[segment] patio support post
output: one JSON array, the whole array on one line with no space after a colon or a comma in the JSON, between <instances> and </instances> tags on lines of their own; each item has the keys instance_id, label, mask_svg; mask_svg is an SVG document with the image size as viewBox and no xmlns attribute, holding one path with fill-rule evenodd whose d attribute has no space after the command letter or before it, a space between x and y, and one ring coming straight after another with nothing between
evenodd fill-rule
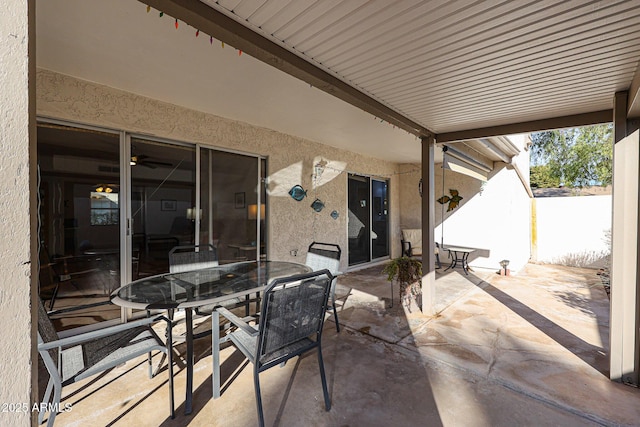
<instances>
[{"instance_id":1,"label":"patio support post","mask_svg":"<svg viewBox=\"0 0 640 427\"><path fill-rule=\"evenodd\" d=\"M434 315L435 296L435 234L434 230L435 226L435 172L435 165L434 161L435 149L435 144L434 135L421 137L422 147L422 239L423 244L422 259L423 270L422 285L422 313L429 315Z\"/></svg>"},{"instance_id":2,"label":"patio support post","mask_svg":"<svg viewBox=\"0 0 640 427\"><path fill-rule=\"evenodd\" d=\"M640 382L639 328L640 324L640 278L638 272L640 257L638 233L640 229L640 183L639 179L640 165L640 152L638 131L629 132L627 109L628 99L628 92L617 92L614 99L614 140L612 230L610 326L610 380L638 386Z\"/></svg>"},{"instance_id":3,"label":"patio support post","mask_svg":"<svg viewBox=\"0 0 640 427\"><path fill-rule=\"evenodd\" d=\"M36 221L37 217L36 198L35 115L35 0L3 0L0 4L0 62L1 66L0 79L0 139L1 154L0 161L2 198L0 198L0 224L2 228L2 243L0 247L0 264L2 268L2 284L0 288L0 321L3 326L0 360L0 376L2 383L0 390L0 403L9 404L9 413L2 414L2 425L37 425L37 411L31 411L32 404L37 400L37 384L38 354L36 350L37 312L36 308L38 269Z\"/></svg>"}]
</instances>

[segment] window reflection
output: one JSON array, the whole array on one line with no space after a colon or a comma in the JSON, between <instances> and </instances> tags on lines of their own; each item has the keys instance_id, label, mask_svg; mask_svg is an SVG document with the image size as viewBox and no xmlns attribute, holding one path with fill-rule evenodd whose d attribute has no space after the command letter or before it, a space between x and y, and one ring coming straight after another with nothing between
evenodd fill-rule
<instances>
[{"instance_id":1,"label":"window reflection","mask_svg":"<svg viewBox=\"0 0 640 427\"><path fill-rule=\"evenodd\" d=\"M120 286L120 227L119 222L120 208L117 189L120 178L119 161L119 134L43 123L38 126L39 200L39 278L40 294L49 309L58 310L74 309L88 304L105 303L101 305L56 316L57 329L66 329L121 317L119 308L108 305L110 292Z\"/></svg>"},{"instance_id":2,"label":"window reflection","mask_svg":"<svg viewBox=\"0 0 640 427\"><path fill-rule=\"evenodd\" d=\"M196 177L195 172L195 146L176 145L136 138L131 139L131 181L132 195L131 204L133 237L132 241L134 253L139 253L139 260L132 260L132 266L140 277L169 272L168 253L174 246L195 244L195 221L189 217L189 212L195 204Z\"/></svg>"},{"instance_id":3,"label":"window reflection","mask_svg":"<svg viewBox=\"0 0 640 427\"><path fill-rule=\"evenodd\" d=\"M196 145L175 143L132 137L129 152L120 152L121 134L42 122L38 126L39 204L38 211L40 247L40 294L48 309L66 311L54 317L59 330L120 318L120 308L109 303L109 293L133 279L168 272L168 253L174 246L210 243L217 247L221 264L265 257L265 244L267 203L264 183L266 160L255 157L201 148L200 176L196 176ZM130 181L121 183L121 163L130 168ZM120 264L124 245L129 249L124 270ZM130 213L130 219L123 221L125 213ZM200 179L200 195L195 193Z\"/></svg>"}]
</instances>

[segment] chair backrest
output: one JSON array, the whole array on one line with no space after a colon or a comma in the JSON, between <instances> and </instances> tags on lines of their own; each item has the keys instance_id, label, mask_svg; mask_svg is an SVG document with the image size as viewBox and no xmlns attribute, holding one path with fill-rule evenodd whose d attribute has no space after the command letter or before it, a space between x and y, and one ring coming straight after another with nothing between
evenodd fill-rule
<instances>
[{"instance_id":1,"label":"chair backrest","mask_svg":"<svg viewBox=\"0 0 640 427\"><path fill-rule=\"evenodd\" d=\"M197 245L177 246L171 249L169 253L169 269L171 273L175 273L206 268L213 267L218 265L217 250L210 244L204 245Z\"/></svg>"},{"instance_id":2,"label":"chair backrest","mask_svg":"<svg viewBox=\"0 0 640 427\"><path fill-rule=\"evenodd\" d=\"M403 240L411 242L412 247L422 247L422 229L402 229Z\"/></svg>"},{"instance_id":3,"label":"chair backrest","mask_svg":"<svg viewBox=\"0 0 640 427\"><path fill-rule=\"evenodd\" d=\"M42 301L39 297L38 300L38 334L40 338L45 343L58 340L59 337L50 319ZM57 366L58 358L58 349L56 348L48 350L48 351L53 363ZM43 358L45 357L43 354Z\"/></svg>"},{"instance_id":4,"label":"chair backrest","mask_svg":"<svg viewBox=\"0 0 640 427\"><path fill-rule=\"evenodd\" d=\"M305 264L310 267L315 271L327 269L334 275L339 271L341 254L341 250L339 245L335 244L319 242L312 242L309 247L307 253Z\"/></svg>"},{"instance_id":5,"label":"chair backrest","mask_svg":"<svg viewBox=\"0 0 640 427\"><path fill-rule=\"evenodd\" d=\"M306 340L315 334L315 341L319 342L321 336L330 290L330 284L334 277L326 270L292 276L274 280L265 291L260 319L260 331L256 359L258 363L272 360L274 354L283 357L296 348L295 344Z\"/></svg>"}]
</instances>

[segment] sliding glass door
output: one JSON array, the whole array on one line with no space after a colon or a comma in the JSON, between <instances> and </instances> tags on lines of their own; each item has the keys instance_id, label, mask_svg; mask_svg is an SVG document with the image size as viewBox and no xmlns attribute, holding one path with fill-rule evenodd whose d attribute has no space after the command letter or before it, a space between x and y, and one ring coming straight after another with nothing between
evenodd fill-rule
<instances>
[{"instance_id":1,"label":"sliding glass door","mask_svg":"<svg viewBox=\"0 0 640 427\"><path fill-rule=\"evenodd\" d=\"M260 157L222 151L191 144L135 136L120 132L42 121L38 126L39 202L38 214L40 247L39 254L40 275L39 280L40 295L49 310L60 311L54 318L60 330L120 319L123 313L120 308L109 303L110 292L135 279L169 271L168 254L174 246L210 243L217 247L220 263L266 258L266 194L265 189L266 161Z\"/></svg>"},{"instance_id":2,"label":"sliding glass door","mask_svg":"<svg viewBox=\"0 0 640 427\"><path fill-rule=\"evenodd\" d=\"M265 160L240 154L202 148L200 152L200 203L199 210L201 218L200 225L200 242L212 244L217 249L220 264L240 261L253 260L266 257L265 234L266 195L264 186Z\"/></svg>"},{"instance_id":3,"label":"sliding glass door","mask_svg":"<svg viewBox=\"0 0 640 427\"><path fill-rule=\"evenodd\" d=\"M387 181L372 179L371 182L372 201L371 206L372 230L372 259L389 257L389 245L388 232L389 228L388 211L388 185Z\"/></svg>"},{"instance_id":4,"label":"sliding glass door","mask_svg":"<svg viewBox=\"0 0 640 427\"><path fill-rule=\"evenodd\" d=\"M131 236L131 263L132 279L161 273L169 271L168 254L173 247L183 245L193 245L195 241L195 219L193 215L193 208L196 202L196 151L194 145L180 145L132 137L130 141L130 220L127 234Z\"/></svg>"},{"instance_id":5,"label":"sliding glass door","mask_svg":"<svg viewBox=\"0 0 640 427\"><path fill-rule=\"evenodd\" d=\"M357 265L381 258L389 257L388 232L389 228L388 215L388 182L367 177L350 174L348 180L348 231L349 253L349 265Z\"/></svg>"},{"instance_id":6,"label":"sliding glass door","mask_svg":"<svg viewBox=\"0 0 640 427\"><path fill-rule=\"evenodd\" d=\"M122 206L121 189L121 153L120 134L88 128L78 128L44 122L38 126L38 144L37 148L39 180L38 207L39 251L39 292L49 310L66 310L89 305L86 309L70 312L62 318L58 318L56 327L66 329L120 317L120 309L109 304L109 293L120 286L122 245L120 240L122 225L120 218Z\"/></svg>"},{"instance_id":7,"label":"sliding glass door","mask_svg":"<svg viewBox=\"0 0 640 427\"><path fill-rule=\"evenodd\" d=\"M367 262L371 260L370 251L371 228L370 225L370 179L366 177L354 175L349 175L348 182L348 223L349 265L353 265Z\"/></svg>"}]
</instances>

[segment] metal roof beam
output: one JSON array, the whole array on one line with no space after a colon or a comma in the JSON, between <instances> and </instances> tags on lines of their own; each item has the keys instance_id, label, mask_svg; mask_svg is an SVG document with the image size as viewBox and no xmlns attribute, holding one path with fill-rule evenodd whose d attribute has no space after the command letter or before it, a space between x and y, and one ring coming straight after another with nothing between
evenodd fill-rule
<instances>
[{"instance_id":1,"label":"metal roof beam","mask_svg":"<svg viewBox=\"0 0 640 427\"><path fill-rule=\"evenodd\" d=\"M482 128L473 129L436 134L436 140L438 143L451 142L514 134L527 133L548 130L592 125L604 123L608 123L613 121L613 110L604 110L594 112L553 118Z\"/></svg>"},{"instance_id":2,"label":"metal roof beam","mask_svg":"<svg viewBox=\"0 0 640 427\"><path fill-rule=\"evenodd\" d=\"M443 146L443 150L446 154L466 163L487 173L493 170L493 165L489 165L482 161L478 158L456 149L448 145Z\"/></svg>"},{"instance_id":3,"label":"metal roof beam","mask_svg":"<svg viewBox=\"0 0 640 427\"><path fill-rule=\"evenodd\" d=\"M491 151L496 155L505 163L510 164L513 158L509 156L494 144L486 138L481 138L477 140L485 147Z\"/></svg>"},{"instance_id":4,"label":"metal roof beam","mask_svg":"<svg viewBox=\"0 0 640 427\"><path fill-rule=\"evenodd\" d=\"M634 74L630 87L628 91L628 97L627 118L636 118L640 117L640 63L639 63Z\"/></svg>"},{"instance_id":5,"label":"metal roof beam","mask_svg":"<svg viewBox=\"0 0 640 427\"><path fill-rule=\"evenodd\" d=\"M268 64L336 97L412 134L422 137L432 136L433 132L364 93L356 89L337 77L328 73L248 28L231 18L198 0L140 0L141 3L148 5L186 23L215 38L259 60Z\"/></svg>"}]
</instances>

